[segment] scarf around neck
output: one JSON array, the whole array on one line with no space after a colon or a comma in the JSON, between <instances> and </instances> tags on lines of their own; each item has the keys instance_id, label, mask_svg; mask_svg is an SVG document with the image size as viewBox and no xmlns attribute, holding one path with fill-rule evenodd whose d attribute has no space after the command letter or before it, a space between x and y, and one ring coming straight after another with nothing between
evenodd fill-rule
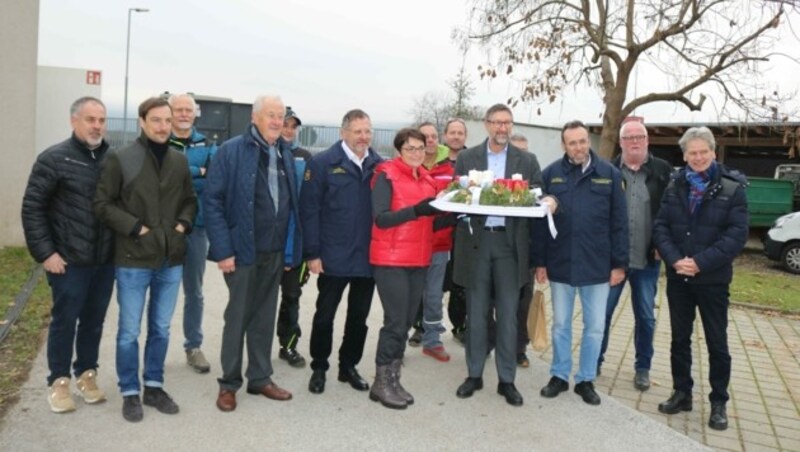
<instances>
[{"instance_id":1,"label":"scarf around neck","mask_svg":"<svg viewBox=\"0 0 800 452\"><path fill-rule=\"evenodd\" d=\"M711 181L716 174L717 168L716 162L712 162L712 163L707 170L699 172L693 170L687 166L686 171L686 179L689 184L689 195L688 195L690 214L694 214L701 204L705 193Z\"/></svg>"}]
</instances>

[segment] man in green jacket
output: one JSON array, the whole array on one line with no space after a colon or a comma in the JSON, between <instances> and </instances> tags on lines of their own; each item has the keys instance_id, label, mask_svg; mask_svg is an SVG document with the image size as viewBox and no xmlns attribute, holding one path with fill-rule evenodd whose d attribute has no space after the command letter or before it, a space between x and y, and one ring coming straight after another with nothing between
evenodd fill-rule
<instances>
[{"instance_id":1,"label":"man in green jacket","mask_svg":"<svg viewBox=\"0 0 800 452\"><path fill-rule=\"evenodd\" d=\"M150 294L147 319L148 330L144 353L144 403L165 414L176 414L180 409L163 389L164 364L169 340L169 327L176 303L182 274L182 265L186 248L185 235L189 233L197 210L197 202L186 157L181 153L168 147L172 115L169 103L162 98L149 98L139 106L139 122L143 132L135 142L108 156L102 170L94 201L95 214L115 232L115 259L119 318L116 353L116 365L120 389L124 399L122 412L125 420L139 422L143 416L140 397L139 360L138 340L148 289Z\"/></svg>"}]
</instances>

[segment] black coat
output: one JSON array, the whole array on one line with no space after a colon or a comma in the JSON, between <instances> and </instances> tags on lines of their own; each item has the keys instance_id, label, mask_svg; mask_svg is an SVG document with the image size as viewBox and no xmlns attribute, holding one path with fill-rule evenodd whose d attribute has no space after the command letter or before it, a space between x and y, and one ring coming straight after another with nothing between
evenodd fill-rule
<instances>
[{"instance_id":1,"label":"black coat","mask_svg":"<svg viewBox=\"0 0 800 452\"><path fill-rule=\"evenodd\" d=\"M716 177L709 184L701 204L695 214L690 214L688 196L689 190L685 168L673 174L672 179L664 194L659 212L654 224L653 239L666 266L667 277L671 279L680 279L692 284L729 284L732 279L732 261L744 248L748 235L748 216L745 190L746 180L743 175L730 171L719 163ZM674 263L684 257L692 257L701 271L694 277L689 278L677 274L673 267Z\"/></svg>"},{"instance_id":2,"label":"black coat","mask_svg":"<svg viewBox=\"0 0 800 452\"><path fill-rule=\"evenodd\" d=\"M32 169L23 199L21 215L26 242L32 256L38 262L42 262L57 251L69 265L97 265L111 262L113 251L113 233L95 217L92 206L101 164L108 152L108 144L104 141L99 148L91 151L74 136L49 148L39 155Z\"/></svg>"}]
</instances>

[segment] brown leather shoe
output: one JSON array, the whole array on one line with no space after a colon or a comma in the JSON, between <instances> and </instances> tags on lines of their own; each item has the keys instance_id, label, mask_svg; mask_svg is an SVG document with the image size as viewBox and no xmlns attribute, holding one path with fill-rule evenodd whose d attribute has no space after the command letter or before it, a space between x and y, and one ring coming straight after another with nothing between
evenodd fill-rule
<instances>
[{"instance_id":1,"label":"brown leather shoe","mask_svg":"<svg viewBox=\"0 0 800 452\"><path fill-rule=\"evenodd\" d=\"M292 394L288 391L281 388L274 383L270 383L259 388L248 388L246 393L258 395L262 395L270 399L281 401L286 401L292 399Z\"/></svg>"},{"instance_id":2,"label":"brown leather shoe","mask_svg":"<svg viewBox=\"0 0 800 452\"><path fill-rule=\"evenodd\" d=\"M218 397L216 403L217 408L224 412L229 412L235 410L237 405L236 400L235 391L220 389Z\"/></svg>"}]
</instances>

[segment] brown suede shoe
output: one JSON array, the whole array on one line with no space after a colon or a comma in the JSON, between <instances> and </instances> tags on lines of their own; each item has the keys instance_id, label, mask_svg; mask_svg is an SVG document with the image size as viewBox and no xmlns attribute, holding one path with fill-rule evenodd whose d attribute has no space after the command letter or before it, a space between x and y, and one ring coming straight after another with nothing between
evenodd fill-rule
<instances>
[{"instance_id":1,"label":"brown suede shoe","mask_svg":"<svg viewBox=\"0 0 800 452\"><path fill-rule=\"evenodd\" d=\"M216 405L220 411L227 412L234 411L237 405L235 391L221 389L217 398Z\"/></svg>"},{"instance_id":2,"label":"brown suede shoe","mask_svg":"<svg viewBox=\"0 0 800 452\"><path fill-rule=\"evenodd\" d=\"M292 394L288 391L281 388L274 383L270 383L259 388L247 388L247 391L249 394L262 395L270 399L281 401L286 401L292 399Z\"/></svg>"}]
</instances>

